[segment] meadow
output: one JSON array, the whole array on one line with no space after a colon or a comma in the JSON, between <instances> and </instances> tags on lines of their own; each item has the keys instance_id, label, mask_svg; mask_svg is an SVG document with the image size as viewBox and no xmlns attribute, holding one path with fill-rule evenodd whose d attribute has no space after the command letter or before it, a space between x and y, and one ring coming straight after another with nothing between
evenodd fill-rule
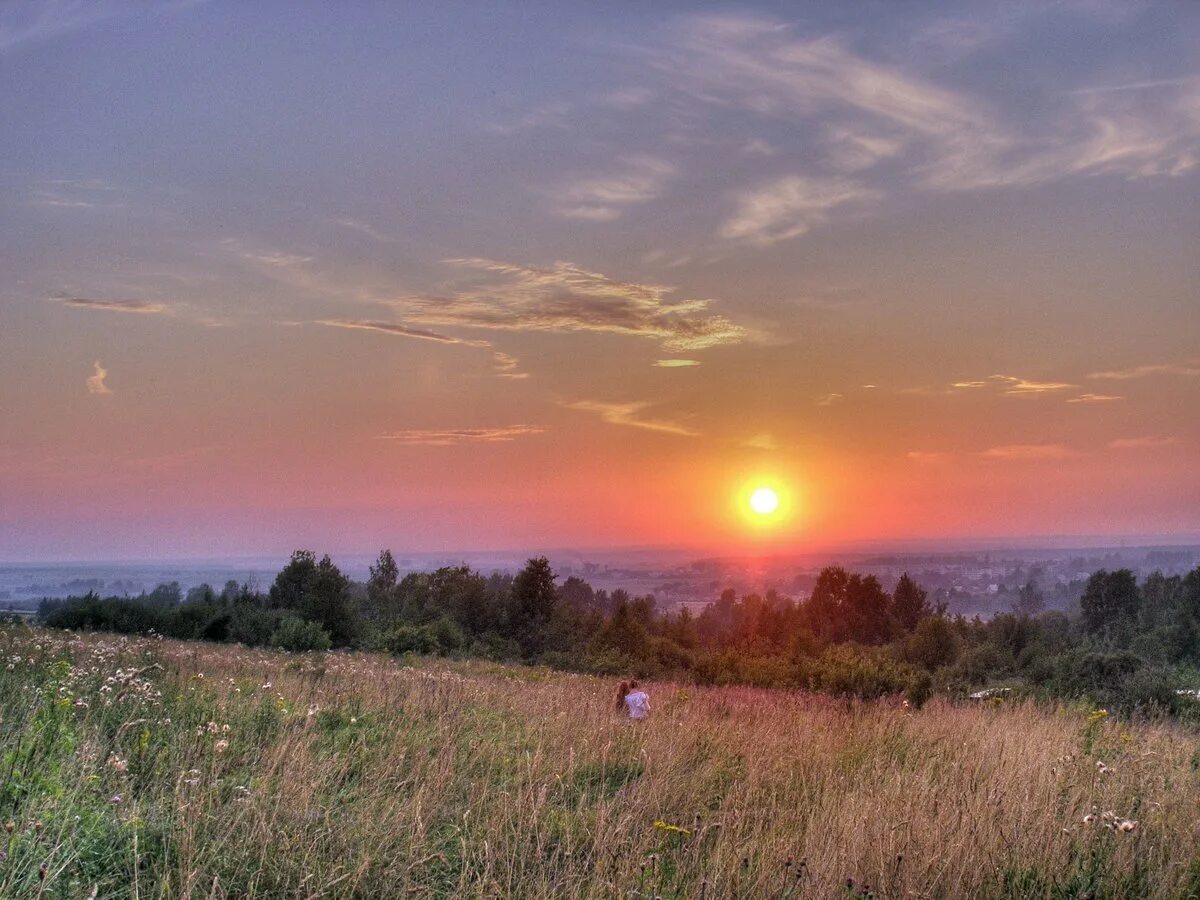
<instances>
[{"instance_id":1,"label":"meadow","mask_svg":"<svg viewBox=\"0 0 1200 900\"><path fill-rule=\"evenodd\" d=\"M621 721L612 709L613 681L528 667L341 652L303 654L157 638L77 634L9 626L0 632L0 896L49 898L394 897L1200 897L1200 746L1193 731L1169 722L1126 722L1095 708L1024 701L958 705L936 697L918 711L898 698L867 702L794 692L651 682L653 716L643 724Z\"/></svg>"}]
</instances>

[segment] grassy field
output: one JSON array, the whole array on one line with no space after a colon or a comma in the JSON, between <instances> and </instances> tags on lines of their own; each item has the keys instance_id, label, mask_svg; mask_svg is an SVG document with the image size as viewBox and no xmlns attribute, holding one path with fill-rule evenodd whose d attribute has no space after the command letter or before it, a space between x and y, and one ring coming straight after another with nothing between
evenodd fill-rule
<instances>
[{"instance_id":1,"label":"grassy field","mask_svg":"<svg viewBox=\"0 0 1200 900\"><path fill-rule=\"evenodd\" d=\"M863 704L792 693L650 684L654 716L640 725L620 721L611 709L614 684L591 678L477 663L412 663L363 654L301 656L215 645L11 629L0 632L0 816L6 831L0 871L1 897L889 897L1200 897L1200 745L1192 734L1166 724L1125 725L1097 711L1027 705L955 706L935 700L918 712L890 702Z\"/></svg>"}]
</instances>

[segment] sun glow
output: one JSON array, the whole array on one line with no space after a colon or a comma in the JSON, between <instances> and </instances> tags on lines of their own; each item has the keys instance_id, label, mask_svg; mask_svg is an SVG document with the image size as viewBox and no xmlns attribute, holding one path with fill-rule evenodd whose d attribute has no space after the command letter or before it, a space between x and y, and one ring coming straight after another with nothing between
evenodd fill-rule
<instances>
[{"instance_id":1,"label":"sun glow","mask_svg":"<svg viewBox=\"0 0 1200 900\"><path fill-rule=\"evenodd\" d=\"M752 492L748 501L751 509L759 515L766 516L776 512L779 506L779 497L775 490L768 487L759 487Z\"/></svg>"},{"instance_id":2,"label":"sun glow","mask_svg":"<svg viewBox=\"0 0 1200 900\"><path fill-rule=\"evenodd\" d=\"M744 534L748 532L763 537L770 535L780 536L782 531L787 531L795 522L797 497L790 481L774 473L757 472L741 481L733 497L734 502L732 510L740 531Z\"/></svg>"}]
</instances>

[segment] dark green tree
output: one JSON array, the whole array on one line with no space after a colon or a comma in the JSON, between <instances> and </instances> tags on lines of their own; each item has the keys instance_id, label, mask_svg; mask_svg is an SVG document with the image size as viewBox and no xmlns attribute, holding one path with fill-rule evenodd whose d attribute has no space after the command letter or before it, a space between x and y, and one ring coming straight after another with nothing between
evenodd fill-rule
<instances>
[{"instance_id":1,"label":"dark green tree","mask_svg":"<svg viewBox=\"0 0 1200 900\"><path fill-rule=\"evenodd\" d=\"M1125 569L1110 572L1101 568L1089 578L1080 602L1084 626L1089 633L1118 641L1127 638L1129 631L1137 619L1140 605L1140 594L1137 583L1132 571Z\"/></svg>"},{"instance_id":2,"label":"dark green tree","mask_svg":"<svg viewBox=\"0 0 1200 900\"><path fill-rule=\"evenodd\" d=\"M546 557L537 557L529 560L526 566L514 578L510 595L508 624L510 635L520 644L523 654L528 658L536 657L544 648L547 631L556 606L555 576Z\"/></svg>"},{"instance_id":3,"label":"dark green tree","mask_svg":"<svg viewBox=\"0 0 1200 900\"><path fill-rule=\"evenodd\" d=\"M922 619L932 614L933 611L927 600L927 592L905 572L900 578L893 592L891 612L903 629L910 632L914 630Z\"/></svg>"}]
</instances>

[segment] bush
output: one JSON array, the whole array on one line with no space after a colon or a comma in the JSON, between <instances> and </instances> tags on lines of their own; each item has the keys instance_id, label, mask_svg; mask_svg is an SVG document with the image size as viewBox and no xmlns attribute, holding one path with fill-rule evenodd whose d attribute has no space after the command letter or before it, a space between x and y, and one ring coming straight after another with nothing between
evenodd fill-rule
<instances>
[{"instance_id":1,"label":"bush","mask_svg":"<svg viewBox=\"0 0 1200 900\"><path fill-rule=\"evenodd\" d=\"M286 616L280 622L271 639L272 646L293 652L324 651L331 647L331 638L321 625L293 616Z\"/></svg>"},{"instance_id":2,"label":"bush","mask_svg":"<svg viewBox=\"0 0 1200 900\"><path fill-rule=\"evenodd\" d=\"M466 639L462 630L455 622L446 617L441 617L423 625L407 624L396 626L382 633L377 642L384 651L397 655L406 653L447 655L458 651L464 646Z\"/></svg>"},{"instance_id":3,"label":"bush","mask_svg":"<svg viewBox=\"0 0 1200 900\"><path fill-rule=\"evenodd\" d=\"M957 640L948 622L942 616L929 616L920 620L915 630L905 642L904 655L907 661L920 666L931 672L953 662L958 654Z\"/></svg>"},{"instance_id":4,"label":"bush","mask_svg":"<svg viewBox=\"0 0 1200 900\"><path fill-rule=\"evenodd\" d=\"M886 654L849 645L838 645L828 649L816 660L805 666L805 678L810 688L837 695L873 699L891 694L908 693L912 687L916 697L922 692L921 684L929 678L924 672L890 658Z\"/></svg>"},{"instance_id":5,"label":"bush","mask_svg":"<svg viewBox=\"0 0 1200 900\"><path fill-rule=\"evenodd\" d=\"M251 603L238 603L234 607L230 617L228 629L228 639L249 646L261 646L269 644L285 615L280 611L264 609Z\"/></svg>"}]
</instances>

